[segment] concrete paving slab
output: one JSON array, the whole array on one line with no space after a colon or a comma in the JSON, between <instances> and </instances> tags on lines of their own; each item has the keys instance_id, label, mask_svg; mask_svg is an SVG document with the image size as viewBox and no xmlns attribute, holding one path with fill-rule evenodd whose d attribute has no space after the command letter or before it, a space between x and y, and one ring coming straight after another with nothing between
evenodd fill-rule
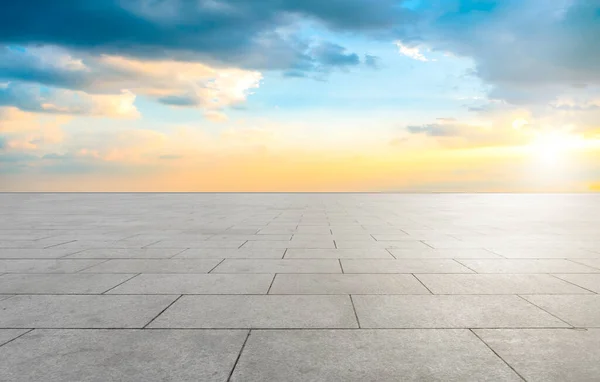
<instances>
[{"instance_id":1,"label":"concrete paving slab","mask_svg":"<svg viewBox=\"0 0 600 382\"><path fill-rule=\"evenodd\" d=\"M19 295L0 302L0 327L5 328L142 328L175 300L178 296L162 296L140 295L133 296L99 295Z\"/></svg>"},{"instance_id":2,"label":"concrete paving slab","mask_svg":"<svg viewBox=\"0 0 600 382\"><path fill-rule=\"evenodd\" d=\"M265 273L269 274L282 273L342 273L341 268L338 260L334 259L226 259L216 267L211 273Z\"/></svg>"},{"instance_id":3,"label":"concrete paving slab","mask_svg":"<svg viewBox=\"0 0 600 382\"><path fill-rule=\"evenodd\" d=\"M325 274L277 274L269 293L272 294L429 294L430 292L415 278L411 275L403 274Z\"/></svg>"},{"instance_id":4,"label":"concrete paving slab","mask_svg":"<svg viewBox=\"0 0 600 382\"><path fill-rule=\"evenodd\" d=\"M556 277L592 291L596 293L600 293L600 274L557 274Z\"/></svg>"},{"instance_id":5,"label":"concrete paving slab","mask_svg":"<svg viewBox=\"0 0 600 382\"><path fill-rule=\"evenodd\" d=\"M349 296L314 296L256 295L254 296L184 296L151 323L150 328L354 328L358 327L351 301Z\"/></svg>"},{"instance_id":6,"label":"concrete paving slab","mask_svg":"<svg viewBox=\"0 0 600 382\"><path fill-rule=\"evenodd\" d=\"M375 259L393 259L393 256L386 250L382 248L366 249L288 249L285 253L284 258L289 259L311 258L316 259Z\"/></svg>"},{"instance_id":7,"label":"concrete paving slab","mask_svg":"<svg viewBox=\"0 0 600 382\"><path fill-rule=\"evenodd\" d=\"M342 259L341 262L344 273L372 273L376 274L389 273L473 273L473 271L457 262L451 259L409 259L387 260L376 260Z\"/></svg>"},{"instance_id":8,"label":"concrete paving slab","mask_svg":"<svg viewBox=\"0 0 600 382\"><path fill-rule=\"evenodd\" d=\"M419 274L415 276L434 294L546 294L583 294L592 293L587 290L576 286L549 275L535 274L529 274L525 275L517 274Z\"/></svg>"},{"instance_id":9,"label":"concrete paving slab","mask_svg":"<svg viewBox=\"0 0 600 382\"><path fill-rule=\"evenodd\" d=\"M0 293L11 294L100 294L136 275L134 274L5 274L0 276Z\"/></svg>"},{"instance_id":10,"label":"concrete paving slab","mask_svg":"<svg viewBox=\"0 0 600 382\"><path fill-rule=\"evenodd\" d=\"M266 294L273 279L273 275L266 274L160 274L142 274L119 286L111 290L108 294ZM90 277L95 274L89 274Z\"/></svg>"},{"instance_id":11,"label":"concrete paving slab","mask_svg":"<svg viewBox=\"0 0 600 382\"><path fill-rule=\"evenodd\" d=\"M286 250L284 249L199 249L189 248L173 257L175 259L190 259L215 258L219 259L230 258L242 258L260 259L264 258L271 259L282 259Z\"/></svg>"},{"instance_id":12,"label":"concrete paving slab","mask_svg":"<svg viewBox=\"0 0 600 382\"><path fill-rule=\"evenodd\" d=\"M18 260L0 260L0 273L74 273L100 263L105 260L91 260L58 259L20 259Z\"/></svg>"},{"instance_id":13,"label":"concrete paving slab","mask_svg":"<svg viewBox=\"0 0 600 382\"><path fill-rule=\"evenodd\" d=\"M569 327L569 325L527 302L517 296L504 296L488 295L484 296L462 295L409 295L405 296L397 295L380 296L366 295L354 295L353 299L359 321L362 328L498 328L505 327L509 328L538 327Z\"/></svg>"},{"instance_id":14,"label":"concrete paving slab","mask_svg":"<svg viewBox=\"0 0 600 382\"><path fill-rule=\"evenodd\" d=\"M0 380L31 382L38 381L55 382L78 381L98 382L115 381L146 381L150 382L183 381L226 381L247 335L245 331L153 330L35 330L0 348Z\"/></svg>"},{"instance_id":15,"label":"concrete paving slab","mask_svg":"<svg viewBox=\"0 0 600 382\"><path fill-rule=\"evenodd\" d=\"M207 273L220 263L222 259L112 259L88 268L83 271L85 273L175 273Z\"/></svg>"},{"instance_id":16,"label":"concrete paving slab","mask_svg":"<svg viewBox=\"0 0 600 382\"><path fill-rule=\"evenodd\" d=\"M136 258L170 258L182 252L187 248L184 247L179 247L175 248L132 248L128 249L120 248L98 248L83 250L75 254L64 257L66 258L73 259L77 258L82 259L86 258L101 259L108 259L119 258L123 259Z\"/></svg>"},{"instance_id":17,"label":"concrete paving slab","mask_svg":"<svg viewBox=\"0 0 600 382\"><path fill-rule=\"evenodd\" d=\"M458 261L478 273L506 273L510 274L563 273L600 273L600 269L596 269L567 260L561 259L479 259L475 260L471 259L460 259Z\"/></svg>"},{"instance_id":18,"label":"concrete paving slab","mask_svg":"<svg viewBox=\"0 0 600 382\"><path fill-rule=\"evenodd\" d=\"M466 330L292 330L285 331L275 330L264 331L258 330L251 333L232 377L232 381L349 381L396 381L400 378L405 381L521 381L519 377L472 333Z\"/></svg>"},{"instance_id":19,"label":"concrete paving slab","mask_svg":"<svg viewBox=\"0 0 600 382\"><path fill-rule=\"evenodd\" d=\"M500 258L502 257L485 249L475 249L471 248L459 249L440 249L426 248L418 250L402 249L389 249L390 252L395 258L400 259L416 258L423 259L432 258L430 259L439 258L461 259L472 258Z\"/></svg>"},{"instance_id":20,"label":"concrete paving slab","mask_svg":"<svg viewBox=\"0 0 600 382\"><path fill-rule=\"evenodd\" d=\"M600 328L600 295L523 295L522 297L539 307L574 326L591 328L593 327Z\"/></svg>"},{"instance_id":21,"label":"concrete paving slab","mask_svg":"<svg viewBox=\"0 0 600 382\"><path fill-rule=\"evenodd\" d=\"M579 330L567 329L500 329L496 330L480 329L474 332L527 381L596 381L600 375L600 352L596 351L600 348L600 330L596 329Z\"/></svg>"}]
</instances>

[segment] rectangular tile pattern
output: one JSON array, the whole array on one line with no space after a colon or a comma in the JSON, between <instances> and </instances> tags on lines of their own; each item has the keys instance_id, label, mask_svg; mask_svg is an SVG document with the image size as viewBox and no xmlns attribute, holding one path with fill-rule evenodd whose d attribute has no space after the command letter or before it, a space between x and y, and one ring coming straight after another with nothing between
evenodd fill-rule
<instances>
[{"instance_id":1,"label":"rectangular tile pattern","mask_svg":"<svg viewBox=\"0 0 600 382\"><path fill-rule=\"evenodd\" d=\"M600 334L600 195L406 194L218 194L0 194L0 381L251 381L600 381Z\"/></svg>"}]
</instances>

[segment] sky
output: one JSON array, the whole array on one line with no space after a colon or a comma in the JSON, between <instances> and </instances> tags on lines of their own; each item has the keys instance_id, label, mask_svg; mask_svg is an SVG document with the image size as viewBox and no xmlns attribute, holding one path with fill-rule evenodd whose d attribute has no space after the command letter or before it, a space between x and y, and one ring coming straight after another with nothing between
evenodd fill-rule
<instances>
[{"instance_id":1,"label":"sky","mask_svg":"<svg viewBox=\"0 0 600 382\"><path fill-rule=\"evenodd\" d=\"M600 0L68 0L19 0L0 4L0 191L209 191L528 192L600 192Z\"/></svg>"}]
</instances>

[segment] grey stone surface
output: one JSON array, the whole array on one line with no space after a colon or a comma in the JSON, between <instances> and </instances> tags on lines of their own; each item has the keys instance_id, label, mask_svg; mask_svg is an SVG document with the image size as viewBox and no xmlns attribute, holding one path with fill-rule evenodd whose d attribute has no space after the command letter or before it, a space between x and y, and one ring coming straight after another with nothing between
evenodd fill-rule
<instances>
[{"instance_id":1,"label":"grey stone surface","mask_svg":"<svg viewBox=\"0 0 600 382\"><path fill-rule=\"evenodd\" d=\"M519 377L477 338L467 330L305 330L298 331L258 330L251 333L232 377L232 381L289 381L456 381L520 381Z\"/></svg>"},{"instance_id":2,"label":"grey stone surface","mask_svg":"<svg viewBox=\"0 0 600 382\"><path fill-rule=\"evenodd\" d=\"M451 259L410 259L388 260L371 260L343 259L341 262L344 273L371 273L375 274L394 273L474 273L470 269Z\"/></svg>"},{"instance_id":3,"label":"grey stone surface","mask_svg":"<svg viewBox=\"0 0 600 382\"><path fill-rule=\"evenodd\" d=\"M478 273L502 273L515 274L538 273L600 273L600 269L596 269L567 260L561 259L480 259L476 260L470 259L462 259L458 261Z\"/></svg>"},{"instance_id":4,"label":"grey stone surface","mask_svg":"<svg viewBox=\"0 0 600 382\"><path fill-rule=\"evenodd\" d=\"M153 322L149 327L156 328L354 328L358 327L351 301L349 296L314 296L257 295L253 296L184 296Z\"/></svg>"},{"instance_id":5,"label":"grey stone surface","mask_svg":"<svg viewBox=\"0 0 600 382\"><path fill-rule=\"evenodd\" d=\"M415 276L434 294L553 294L581 294L592 293L584 289L568 283L552 276L543 274L428 274L419 274Z\"/></svg>"},{"instance_id":6,"label":"grey stone surface","mask_svg":"<svg viewBox=\"0 0 600 382\"><path fill-rule=\"evenodd\" d=\"M52 248L38 249L31 249L9 248L0 248L0 258L5 259L56 259L65 257L65 256L79 252L81 250L63 249Z\"/></svg>"},{"instance_id":7,"label":"grey stone surface","mask_svg":"<svg viewBox=\"0 0 600 382\"><path fill-rule=\"evenodd\" d=\"M500 258L500 256L485 249L476 248L476 249L471 248L459 249L435 249L427 247L428 248L416 250L392 248L388 251L397 259L408 259L412 258L419 259L426 259L445 258L449 259L453 258L457 259L474 258Z\"/></svg>"},{"instance_id":8,"label":"grey stone surface","mask_svg":"<svg viewBox=\"0 0 600 382\"><path fill-rule=\"evenodd\" d=\"M282 259L286 249L199 249L189 248L173 257L175 259L201 259L205 258L208 259L215 258L219 259L228 258L253 258L260 259L264 258L271 259Z\"/></svg>"},{"instance_id":9,"label":"grey stone surface","mask_svg":"<svg viewBox=\"0 0 600 382\"><path fill-rule=\"evenodd\" d=\"M366 274L277 274L269 293L272 294L429 294L428 290L420 284L418 280L411 275L403 274L384 274L378 275Z\"/></svg>"},{"instance_id":10,"label":"grey stone surface","mask_svg":"<svg viewBox=\"0 0 600 382\"><path fill-rule=\"evenodd\" d=\"M86 249L72 255L67 256L66 258L80 258L109 259L114 258L118 259L141 258L170 258L184 251L186 247L179 247L175 248L98 248Z\"/></svg>"},{"instance_id":11,"label":"grey stone surface","mask_svg":"<svg viewBox=\"0 0 600 382\"><path fill-rule=\"evenodd\" d=\"M247 331L150 330L35 330L0 348L0 380L31 382L43 381L50 382L67 382L146 381L150 382L181 381L226 381L246 337Z\"/></svg>"},{"instance_id":12,"label":"grey stone surface","mask_svg":"<svg viewBox=\"0 0 600 382\"><path fill-rule=\"evenodd\" d=\"M569 282L597 293L600 293L600 274L560 274L556 276L563 280L565 280Z\"/></svg>"},{"instance_id":13,"label":"grey stone surface","mask_svg":"<svg viewBox=\"0 0 600 382\"><path fill-rule=\"evenodd\" d=\"M0 346L1 346L10 341L27 332L29 330L17 329L0 329Z\"/></svg>"},{"instance_id":14,"label":"grey stone surface","mask_svg":"<svg viewBox=\"0 0 600 382\"><path fill-rule=\"evenodd\" d=\"M214 269L212 273L266 273L270 274L279 273L341 273L341 268L338 260L332 259L226 259Z\"/></svg>"},{"instance_id":15,"label":"grey stone surface","mask_svg":"<svg viewBox=\"0 0 600 382\"><path fill-rule=\"evenodd\" d=\"M507 329L491 330L481 329L475 331L482 339L520 374L528 381L598 381L600 374L600 330L596 329L579 330L567 329Z\"/></svg>"},{"instance_id":16,"label":"grey stone surface","mask_svg":"<svg viewBox=\"0 0 600 382\"><path fill-rule=\"evenodd\" d=\"M237 275L229 274L143 274L124 283L108 292L110 294L266 294L273 279L273 275L265 274L241 274Z\"/></svg>"},{"instance_id":17,"label":"grey stone surface","mask_svg":"<svg viewBox=\"0 0 600 382\"><path fill-rule=\"evenodd\" d=\"M535 329L521 350L505 335L507 362L514 351L528 380L598 380L596 343L591 328L599 328L600 224L600 195L452 194L242 194L155 194L59 194L0 194L0 336L25 335L0 347L0 380L86 381L227 380L248 332L231 328L253 329L233 376L235 380L312 381L458 380L512 380L516 374L470 330L511 328L518 344L524 329ZM560 329L571 325L589 332ZM2 332L3 325L22 328ZM551 366L559 358L561 367Z\"/></svg>"},{"instance_id":18,"label":"grey stone surface","mask_svg":"<svg viewBox=\"0 0 600 382\"><path fill-rule=\"evenodd\" d=\"M134 274L5 274L0 276L0 293L11 294L100 294L134 276Z\"/></svg>"},{"instance_id":19,"label":"grey stone surface","mask_svg":"<svg viewBox=\"0 0 600 382\"><path fill-rule=\"evenodd\" d=\"M517 296L504 296L488 295L484 296L464 295L410 295L406 296L396 295L381 296L363 295L355 295L353 299L359 321L362 328L480 328L521 327L568 327L569 325L527 302Z\"/></svg>"},{"instance_id":20,"label":"grey stone surface","mask_svg":"<svg viewBox=\"0 0 600 382\"><path fill-rule=\"evenodd\" d=\"M341 259L348 258L367 259L371 258L388 259L394 259L389 252L382 248L376 248L374 249L288 249L285 253L285 259L304 258L324 259L327 258Z\"/></svg>"},{"instance_id":21,"label":"grey stone surface","mask_svg":"<svg viewBox=\"0 0 600 382\"><path fill-rule=\"evenodd\" d=\"M113 259L88 268L82 272L89 273L207 273L216 266L222 260L218 259Z\"/></svg>"},{"instance_id":22,"label":"grey stone surface","mask_svg":"<svg viewBox=\"0 0 600 382\"><path fill-rule=\"evenodd\" d=\"M0 302L0 327L7 328L141 328L175 300L176 296L160 296L140 295L132 296L98 295L21 295Z\"/></svg>"},{"instance_id":23,"label":"grey stone surface","mask_svg":"<svg viewBox=\"0 0 600 382\"><path fill-rule=\"evenodd\" d=\"M20 259L18 260L0 260L0 273L74 273L100 263L104 260L81 260L59 259Z\"/></svg>"},{"instance_id":24,"label":"grey stone surface","mask_svg":"<svg viewBox=\"0 0 600 382\"><path fill-rule=\"evenodd\" d=\"M534 304L558 317L572 325L578 327L593 327L600 328L600 295L524 295L522 297Z\"/></svg>"}]
</instances>

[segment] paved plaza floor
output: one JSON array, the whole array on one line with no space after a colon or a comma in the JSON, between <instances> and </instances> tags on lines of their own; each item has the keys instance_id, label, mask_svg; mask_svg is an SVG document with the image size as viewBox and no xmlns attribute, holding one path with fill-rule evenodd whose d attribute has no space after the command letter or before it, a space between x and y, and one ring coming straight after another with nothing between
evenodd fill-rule
<instances>
[{"instance_id":1,"label":"paved plaza floor","mask_svg":"<svg viewBox=\"0 0 600 382\"><path fill-rule=\"evenodd\" d=\"M0 194L0 381L344 381L599 381L600 373L600 195L408 194Z\"/></svg>"}]
</instances>

